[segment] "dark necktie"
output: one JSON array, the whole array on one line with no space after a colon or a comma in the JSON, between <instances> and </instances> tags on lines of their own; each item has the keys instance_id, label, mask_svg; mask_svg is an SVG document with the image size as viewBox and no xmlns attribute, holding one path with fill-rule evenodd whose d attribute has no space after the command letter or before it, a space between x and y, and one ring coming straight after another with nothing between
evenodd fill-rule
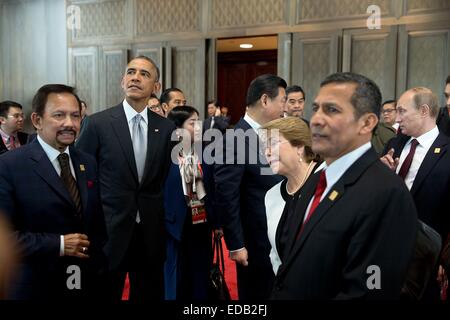
<instances>
[{"instance_id":1,"label":"dark necktie","mask_svg":"<svg viewBox=\"0 0 450 320\"><path fill-rule=\"evenodd\" d=\"M322 170L320 174L319 181L316 187L312 204L308 213L302 224L302 225L297 235L297 239L298 239L305 225L310 219L320 202L322 196L327 186L326 176L324 170Z\"/></svg>"},{"instance_id":2,"label":"dark necktie","mask_svg":"<svg viewBox=\"0 0 450 320\"><path fill-rule=\"evenodd\" d=\"M77 212L77 216L80 217L82 212L81 207L81 201L77 184L70 170L69 157L66 153L62 153L58 156L58 160L61 168L61 178L71 197L75 204Z\"/></svg>"},{"instance_id":3,"label":"dark necktie","mask_svg":"<svg viewBox=\"0 0 450 320\"><path fill-rule=\"evenodd\" d=\"M417 145L419 144L417 140L415 139L414 138L411 142L411 145L410 150L401 167L398 173L399 176L403 178L401 179L405 179L408 172L412 163Z\"/></svg>"}]
</instances>

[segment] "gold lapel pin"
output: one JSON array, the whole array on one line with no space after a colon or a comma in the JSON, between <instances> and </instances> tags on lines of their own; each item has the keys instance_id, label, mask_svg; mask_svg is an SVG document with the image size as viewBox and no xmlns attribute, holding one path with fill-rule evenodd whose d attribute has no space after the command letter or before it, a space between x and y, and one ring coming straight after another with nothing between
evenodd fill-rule
<instances>
[{"instance_id":1,"label":"gold lapel pin","mask_svg":"<svg viewBox=\"0 0 450 320\"><path fill-rule=\"evenodd\" d=\"M80 164L79 167L80 167L80 171L85 171L85 167L84 164Z\"/></svg>"},{"instance_id":2,"label":"gold lapel pin","mask_svg":"<svg viewBox=\"0 0 450 320\"><path fill-rule=\"evenodd\" d=\"M333 190L329 196L328 198L332 201L334 201L339 194L337 191Z\"/></svg>"},{"instance_id":3,"label":"gold lapel pin","mask_svg":"<svg viewBox=\"0 0 450 320\"><path fill-rule=\"evenodd\" d=\"M440 152L440 148L435 148L434 151L435 154L439 154Z\"/></svg>"}]
</instances>

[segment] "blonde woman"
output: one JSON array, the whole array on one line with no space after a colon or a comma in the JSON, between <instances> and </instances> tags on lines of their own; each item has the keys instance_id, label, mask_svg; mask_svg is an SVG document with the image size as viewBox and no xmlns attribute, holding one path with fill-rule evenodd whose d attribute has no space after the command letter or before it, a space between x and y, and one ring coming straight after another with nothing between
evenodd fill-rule
<instances>
[{"instance_id":1,"label":"blonde woman","mask_svg":"<svg viewBox=\"0 0 450 320\"><path fill-rule=\"evenodd\" d=\"M275 275L282 262L287 238L287 228L283 227L288 225L292 215L295 213L295 209L299 194L302 187L308 178L317 166L316 157L311 148L311 136L309 128L303 120L297 117L287 117L271 121L263 126L266 143L265 153L268 161L273 172L287 178L274 186L266 193L265 200L268 230L268 235L272 248L270 254L271 262Z\"/></svg>"}]
</instances>

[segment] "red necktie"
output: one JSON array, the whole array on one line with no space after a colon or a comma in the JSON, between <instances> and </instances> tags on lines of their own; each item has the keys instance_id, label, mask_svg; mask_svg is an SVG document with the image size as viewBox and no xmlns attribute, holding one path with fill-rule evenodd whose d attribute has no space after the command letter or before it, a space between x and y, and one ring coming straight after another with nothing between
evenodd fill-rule
<instances>
[{"instance_id":1,"label":"red necktie","mask_svg":"<svg viewBox=\"0 0 450 320\"><path fill-rule=\"evenodd\" d=\"M319 181L316 187L316 188L312 204L311 205L310 209L297 235L297 239L298 239L305 225L310 219L320 202L322 195L325 190L327 186L326 176L324 170L322 170L320 174Z\"/></svg>"},{"instance_id":2,"label":"red necktie","mask_svg":"<svg viewBox=\"0 0 450 320\"><path fill-rule=\"evenodd\" d=\"M404 180L409 170L412 163L417 145L419 144L417 140L415 139L414 138L411 142L411 145L410 150L401 167L398 173L399 176Z\"/></svg>"}]
</instances>

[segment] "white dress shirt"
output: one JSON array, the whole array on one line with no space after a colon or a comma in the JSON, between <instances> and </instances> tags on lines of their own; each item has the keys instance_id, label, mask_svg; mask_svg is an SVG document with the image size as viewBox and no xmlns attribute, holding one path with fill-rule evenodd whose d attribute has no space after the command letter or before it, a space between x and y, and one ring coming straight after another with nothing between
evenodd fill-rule
<instances>
[{"instance_id":1,"label":"white dress shirt","mask_svg":"<svg viewBox=\"0 0 450 320\"><path fill-rule=\"evenodd\" d=\"M399 163L396 170L397 175L410 150L411 146L411 140L416 139L419 144L417 145L411 165L409 170L405 178L405 183L409 190L411 189L419 169L428 151L431 147L433 143L439 135L439 131L436 125L434 128L422 135L416 138L412 137L408 140L403 149L400 156Z\"/></svg>"},{"instance_id":2,"label":"white dress shirt","mask_svg":"<svg viewBox=\"0 0 450 320\"><path fill-rule=\"evenodd\" d=\"M261 125L249 116L248 113L246 113L243 119L254 129L257 134L258 134L258 130L261 126Z\"/></svg>"}]
</instances>

